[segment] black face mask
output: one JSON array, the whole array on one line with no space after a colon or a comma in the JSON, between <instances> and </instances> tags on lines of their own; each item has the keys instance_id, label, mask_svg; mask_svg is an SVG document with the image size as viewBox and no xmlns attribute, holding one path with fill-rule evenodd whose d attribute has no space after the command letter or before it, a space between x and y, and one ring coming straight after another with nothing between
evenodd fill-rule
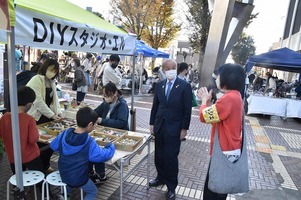
<instances>
[{"instance_id":1,"label":"black face mask","mask_svg":"<svg viewBox=\"0 0 301 200\"><path fill-rule=\"evenodd\" d=\"M112 62L111 66L114 70L118 65L119 64L113 63Z\"/></svg>"}]
</instances>

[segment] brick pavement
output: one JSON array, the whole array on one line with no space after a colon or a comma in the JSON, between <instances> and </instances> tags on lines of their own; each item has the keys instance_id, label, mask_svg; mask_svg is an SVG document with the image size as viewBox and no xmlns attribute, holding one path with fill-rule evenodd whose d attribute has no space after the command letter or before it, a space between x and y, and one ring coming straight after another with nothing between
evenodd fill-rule
<instances>
[{"instance_id":1,"label":"brick pavement","mask_svg":"<svg viewBox=\"0 0 301 200\"><path fill-rule=\"evenodd\" d=\"M289 119L284 120L276 117L246 116L246 129L249 160L250 176L250 191L246 194L240 194L232 195L227 199L290 199L301 199L301 179L300 175L301 165L301 147L299 141L301 136L300 125L300 121ZM203 124L199 122L197 108L194 108L192 118L189 134L186 141L182 143L181 150L179 157L180 162L179 185L177 189L177 199L201 199L209 158L208 154L210 125ZM143 162L137 170L125 181L124 188L124 199L164 199L166 187L158 187L147 190L146 173L146 167L147 163ZM148 123L151 105L152 97L135 97L137 131L148 132ZM118 172L110 168L106 171L110 179L108 182L100 186L97 199L108 199L112 200L119 199L119 191ZM6 182L10 175L10 170L5 156L1 156L0 159L0 199L4 199L6 194ZM151 179L156 176L156 172L153 161L153 153L151 154L150 175ZM99 97L93 98L93 95L88 95L87 101L92 103L99 102ZM79 199L79 190L75 190L72 199ZM57 155L52 157L53 166L56 166ZM59 190L52 190L56 194ZM139 160L135 159L132 164ZM130 102L129 97L126 101Z\"/></svg>"}]
</instances>

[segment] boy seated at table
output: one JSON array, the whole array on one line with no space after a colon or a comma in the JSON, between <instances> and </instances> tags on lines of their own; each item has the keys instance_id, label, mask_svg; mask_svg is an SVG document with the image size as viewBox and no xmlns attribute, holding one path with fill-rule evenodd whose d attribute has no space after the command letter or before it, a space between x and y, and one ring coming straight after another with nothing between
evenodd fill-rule
<instances>
[{"instance_id":1,"label":"boy seated at table","mask_svg":"<svg viewBox=\"0 0 301 200\"><path fill-rule=\"evenodd\" d=\"M67 184L67 192L69 197L71 193L73 188L81 187L86 194L85 199L96 199L97 189L94 183L89 177L89 162L105 162L113 157L115 151L115 147L111 142L103 148L99 146L96 142L88 133L93 130L99 115L95 111L88 107L84 107L79 109L76 115L77 127L76 129L70 128L62 132L51 142L50 146L54 151L58 151L60 155L58 162L58 166L61 178L63 182Z\"/></svg>"},{"instance_id":2,"label":"boy seated at table","mask_svg":"<svg viewBox=\"0 0 301 200\"><path fill-rule=\"evenodd\" d=\"M30 109L36 97L35 93L30 87L26 86L22 86L17 90L18 100L18 116L19 120L20 140L21 150L22 166L22 170L25 171L26 169L33 170L43 171L42 162L40 158L40 150L37 144L39 138L39 134L38 129L36 125L35 119L26 112ZM3 140L4 145L9 163L13 174L15 174L14 154L13 145L13 141L12 134L13 136L11 121L11 116L12 116L10 112L6 112L0 119L0 136Z\"/></svg>"}]
</instances>

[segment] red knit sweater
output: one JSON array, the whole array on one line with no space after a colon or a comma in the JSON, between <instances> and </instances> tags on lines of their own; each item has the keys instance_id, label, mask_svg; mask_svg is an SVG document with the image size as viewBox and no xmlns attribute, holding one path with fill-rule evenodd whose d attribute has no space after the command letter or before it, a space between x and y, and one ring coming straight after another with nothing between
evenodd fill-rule
<instances>
[{"instance_id":1,"label":"red knit sweater","mask_svg":"<svg viewBox=\"0 0 301 200\"><path fill-rule=\"evenodd\" d=\"M40 151L38 146L37 143L38 138L39 140L39 135L35 120L34 118L26 113L19 113L19 119L20 137L21 149L22 163L26 163L36 158L40 155ZM4 114L0 120L0 136L3 140L8 159L10 163L14 163L13 142L12 136L11 117L11 113L8 112Z\"/></svg>"},{"instance_id":2,"label":"red knit sweater","mask_svg":"<svg viewBox=\"0 0 301 200\"><path fill-rule=\"evenodd\" d=\"M212 124L211 138L210 145L210 155L212 155L212 151L214 139L214 135L216 127L218 127L218 131L220 144L223 151L228 151L242 148L241 147L242 137L241 138L242 124L242 102L241 95L238 91L234 90L230 90L224 94L221 98L216 101L215 105L218 115L220 122ZM200 108L200 120L205 123L205 120L202 112L206 107L206 105L202 105Z\"/></svg>"}]
</instances>

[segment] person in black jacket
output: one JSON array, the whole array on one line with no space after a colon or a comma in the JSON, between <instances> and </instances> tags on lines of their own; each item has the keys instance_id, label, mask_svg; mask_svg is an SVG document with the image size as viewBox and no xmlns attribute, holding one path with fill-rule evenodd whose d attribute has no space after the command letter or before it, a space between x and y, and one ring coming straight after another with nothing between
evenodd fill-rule
<instances>
[{"instance_id":1,"label":"person in black jacket","mask_svg":"<svg viewBox=\"0 0 301 200\"><path fill-rule=\"evenodd\" d=\"M20 88L21 86L25 86L30 80L32 77L36 75L38 71L42 64L43 63L37 62L31 62L32 66L30 70L25 70L18 74L17 73L16 79L17 77L17 88Z\"/></svg>"}]
</instances>

